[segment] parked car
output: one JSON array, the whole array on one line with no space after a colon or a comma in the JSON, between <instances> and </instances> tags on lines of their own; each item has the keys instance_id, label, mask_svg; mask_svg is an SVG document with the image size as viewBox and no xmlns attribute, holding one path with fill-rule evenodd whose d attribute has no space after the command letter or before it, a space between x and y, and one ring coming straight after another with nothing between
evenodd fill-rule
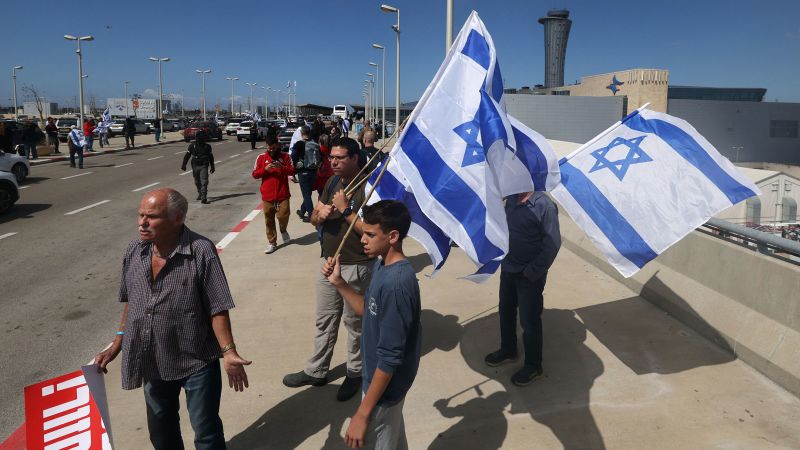
<instances>
[{"instance_id":1,"label":"parked car","mask_svg":"<svg viewBox=\"0 0 800 450\"><path fill-rule=\"evenodd\" d=\"M22 145L22 139L24 126L22 123L12 120L2 119L0 122L0 150L10 153L16 153L17 146Z\"/></svg>"},{"instance_id":2,"label":"parked car","mask_svg":"<svg viewBox=\"0 0 800 450\"><path fill-rule=\"evenodd\" d=\"M173 131L181 130L185 128L185 123L180 119L169 119L168 121L171 125Z\"/></svg>"},{"instance_id":3,"label":"parked car","mask_svg":"<svg viewBox=\"0 0 800 450\"><path fill-rule=\"evenodd\" d=\"M109 136L111 137L123 134L124 127L126 120L124 119L115 119L109 127ZM133 119L136 134L145 134L149 132L146 124L143 120L139 119Z\"/></svg>"},{"instance_id":4,"label":"parked car","mask_svg":"<svg viewBox=\"0 0 800 450\"><path fill-rule=\"evenodd\" d=\"M244 119L238 118L230 118L225 128L225 133L230 136L230 135L237 134L237 129L242 121Z\"/></svg>"},{"instance_id":5,"label":"parked car","mask_svg":"<svg viewBox=\"0 0 800 450\"><path fill-rule=\"evenodd\" d=\"M253 121L244 121L239 123L238 127L236 129L236 133L237 141L247 140L248 142L250 139L250 129L253 125Z\"/></svg>"},{"instance_id":6,"label":"parked car","mask_svg":"<svg viewBox=\"0 0 800 450\"><path fill-rule=\"evenodd\" d=\"M284 128L287 126L287 122L283 119L275 119L275 122L279 128Z\"/></svg>"},{"instance_id":7,"label":"parked car","mask_svg":"<svg viewBox=\"0 0 800 450\"><path fill-rule=\"evenodd\" d=\"M18 184L21 184L30 173L30 165L28 159L15 153L0 150L0 171L12 173L15 177Z\"/></svg>"},{"instance_id":8,"label":"parked car","mask_svg":"<svg viewBox=\"0 0 800 450\"><path fill-rule=\"evenodd\" d=\"M217 118L216 121L218 126L222 127L226 126L228 122L225 118L221 117L219 118Z\"/></svg>"},{"instance_id":9,"label":"parked car","mask_svg":"<svg viewBox=\"0 0 800 450\"><path fill-rule=\"evenodd\" d=\"M222 132L213 119L206 121L198 121L190 124L184 131L184 141L188 142L194 139L197 132L200 131L204 131L210 139L222 140Z\"/></svg>"},{"instance_id":10,"label":"parked car","mask_svg":"<svg viewBox=\"0 0 800 450\"><path fill-rule=\"evenodd\" d=\"M279 132L278 137L278 141L280 145L283 152L288 152L290 143L295 130L291 130L284 128Z\"/></svg>"},{"instance_id":11,"label":"parked car","mask_svg":"<svg viewBox=\"0 0 800 450\"><path fill-rule=\"evenodd\" d=\"M19 198L19 191L15 176L9 172L0 172L0 214L4 213L10 209Z\"/></svg>"},{"instance_id":12,"label":"parked car","mask_svg":"<svg viewBox=\"0 0 800 450\"><path fill-rule=\"evenodd\" d=\"M60 118L56 120L56 126L58 130L58 138L60 142L67 142L68 135L71 129L71 126L78 126L79 118Z\"/></svg>"}]
</instances>

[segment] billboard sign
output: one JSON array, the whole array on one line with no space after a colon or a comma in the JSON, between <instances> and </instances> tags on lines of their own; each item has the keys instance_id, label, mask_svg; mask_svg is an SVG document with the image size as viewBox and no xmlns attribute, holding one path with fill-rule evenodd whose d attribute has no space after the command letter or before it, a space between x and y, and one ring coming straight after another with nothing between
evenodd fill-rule
<instances>
[{"instance_id":1,"label":"billboard sign","mask_svg":"<svg viewBox=\"0 0 800 450\"><path fill-rule=\"evenodd\" d=\"M112 117L125 117L131 115L141 119L156 119L158 110L156 99L134 99L114 98L108 98L107 104L111 112Z\"/></svg>"}]
</instances>

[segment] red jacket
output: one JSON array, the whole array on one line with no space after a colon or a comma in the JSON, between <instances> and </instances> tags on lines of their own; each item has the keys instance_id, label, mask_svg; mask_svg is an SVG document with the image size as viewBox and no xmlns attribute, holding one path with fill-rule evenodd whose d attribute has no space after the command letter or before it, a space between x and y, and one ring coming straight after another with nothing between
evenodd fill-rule
<instances>
[{"instance_id":1,"label":"red jacket","mask_svg":"<svg viewBox=\"0 0 800 450\"><path fill-rule=\"evenodd\" d=\"M84 129L84 136L88 137L92 135L94 130L96 127L92 122L90 125L89 121L85 122L83 127Z\"/></svg>"},{"instance_id":2,"label":"red jacket","mask_svg":"<svg viewBox=\"0 0 800 450\"><path fill-rule=\"evenodd\" d=\"M283 168L276 168L266 169L266 166L272 162L273 158L266 152L258 156L252 172L252 177L256 179L261 179L261 185L260 189L262 197L262 201L269 202L276 202L284 200L290 197L288 177L295 174L295 170L291 160L288 154L282 153L279 159L283 164Z\"/></svg>"}]
</instances>

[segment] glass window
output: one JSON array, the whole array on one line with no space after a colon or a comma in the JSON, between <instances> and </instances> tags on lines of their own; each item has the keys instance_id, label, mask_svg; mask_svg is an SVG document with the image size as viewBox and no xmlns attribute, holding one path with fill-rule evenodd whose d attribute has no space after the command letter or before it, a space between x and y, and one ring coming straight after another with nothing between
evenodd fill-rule
<instances>
[{"instance_id":1,"label":"glass window","mask_svg":"<svg viewBox=\"0 0 800 450\"><path fill-rule=\"evenodd\" d=\"M761 212L761 200L757 197L751 197L746 200L746 226L758 225L760 224Z\"/></svg>"},{"instance_id":2,"label":"glass window","mask_svg":"<svg viewBox=\"0 0 800 450\"><path fill-rule=\"evenodd\" d=\"M782 215L781 222L786 223L791 223L797 221L797 203L794 198L788 197L782 197Z\"/></svg>"}]
</instances>

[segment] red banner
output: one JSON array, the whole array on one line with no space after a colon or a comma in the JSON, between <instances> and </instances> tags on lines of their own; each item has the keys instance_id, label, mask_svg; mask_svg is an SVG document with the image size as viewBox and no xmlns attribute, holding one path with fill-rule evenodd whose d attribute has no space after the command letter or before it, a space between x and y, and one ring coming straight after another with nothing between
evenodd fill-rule
<instances>
[{"instance_id":1,"label":"red banner","mask_svg":"<svg viewBox=\"0 0 800 450\"><path fill-rule=\"evenodd\" d=\"M25 387L25 405L27 450L87 449L110 450L111 446L100 412L91 394L82 371L78 371Z\"/></svg>"}]
</instances>

